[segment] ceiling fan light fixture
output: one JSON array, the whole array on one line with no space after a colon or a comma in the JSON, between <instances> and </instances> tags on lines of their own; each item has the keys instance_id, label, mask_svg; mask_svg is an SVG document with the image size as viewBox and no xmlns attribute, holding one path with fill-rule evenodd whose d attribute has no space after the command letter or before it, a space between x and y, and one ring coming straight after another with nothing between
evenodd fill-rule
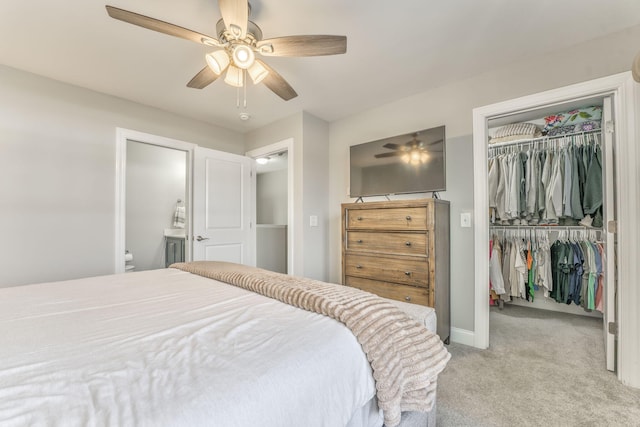
<instances>
[{"instance_id":1,"label":"ceiling fan light fixture","mask_svg":"<svg viewBox=\"0 0 640 427\"><path fill-rule=\"evenodd\" d=\"M231 86L238 87L242 87L244 83L244 74L243 70L232 65L229 65L227 71L224 81Z\"/></svg>"},{"instance_id":2,"label":"ceiling fan light fixture","mask_svg":"<svg viewBox=\"0 0 640 427\"><path fill-rule=\"evenodd\" d=\"M254 62L247 70L254 84L258 84L268 76L269 72L262 64L258 62Z\"/></svg>"},{"instance_id":3,"label":"ceiling fan light fixture","mask_svg":"<svg viewBox=\"0 0 640 427\"><path fill-rule=\"evenodd\" d=\"M234 65L239 68L243 69L247 69L252 66L255 62L255 55L253 51L249 46L242 44L238 44L233 47L232 54Z\"/></svg>"},{"instance_id":4,"label":"ceiling fan light fixture","mask_svg":"<svg viewBox=\"0 0 640 427\"><path fill-rule=\"evenodd\" d=\"M204 56L209 67L216 75L220 75L225 69L229 65L230 61L228 54L224 50L220 50L212 52Z\"/></svg>"}]
</instances>

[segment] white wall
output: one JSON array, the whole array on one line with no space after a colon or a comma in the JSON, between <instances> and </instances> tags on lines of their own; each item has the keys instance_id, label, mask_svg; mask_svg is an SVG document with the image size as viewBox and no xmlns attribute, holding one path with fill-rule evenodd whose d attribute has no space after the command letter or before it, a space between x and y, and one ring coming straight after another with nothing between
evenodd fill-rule
<instances>
[{"instance_id":1,"label":"white wall","mask_svg":"<svg viewBox=\"0 0 640 427\"><path fill-rule=\"evenodd\" d=\"M127 141L126 194L126 231L125 246L134 257L132 264L136 266L136 271L163 268L165 267L165 248L163 232L165 228L173 228L173 218L178 198L182 201L183 207L186 197L186 180L187 152L133 141Z\"/></svg>"},{"instance_id":2,"label":"white wall","mask_svg":"<svg viewBox=\"0 0 640 427\"><path fill-rule=\"evenodd\" d=\"M473 247L473 228L460 229L459 212L471 211L473 204L472 137L472 108L629 70L632 59L640 48L640 25L630 29L541 57L535 58L466 80L458 82L378 107L332 123L330 127L329 173L330 185L329 205L330 229L329 243L330 281L339 281L341 276L340 249L340 203L351 201L345 192L349 184L348 146L442 125L446 125L447 145L447 192L440 193L443 198L451 201L452 221L451 241L452 263L451 276L452 298L452 327L473 332L474 324L474 293L473 260L468 249Z\"/></svg>"},{"instance_id":3,"label":"white wall","mask_svg":"<svg viewBox=\"0 0 640 427\"><path fill-rule=\"evenodd\" d=\"M304 241L305 245L304 272L306 277L322 280L328 280L328 249L329 209L329 124L318 118L305 112L303 116L304 160L303 180L305 197L303 211ZM318 220L318 226L310 226L310 216L316 216Z\"/></svg>"},{"instance_id":4,"label":"white wall","mask_svg":"<svg viewBox=\"0 0 640 427\"><path fill-rule=\"evenodd\" d=\"M68 279L112 273L114 269L115 225L115 154L116 126L190 142L211 148L240 154L245 152L242 135L220 128L155 109L6 67L0 66L0 189L0 233L5 243L0 247L0 286Z\"/></svg>"},{"instance_id":5,"label":"white wall","mask_svg":"<svg viewBox=\"0 0 640 427\"><path fill-rule=\"evenodd\" d=\"M256 184L257 189L256 212L256 220L258 224L275 224L286 225L288 220L288 195L287 191L288 181L288 171L284 168L283 170L261 173L257 175Z\"/></svg>"},{"instance_id":6,"label":"white wall","mask_svg":"<svg viewBox=\"0 0 640 427\"><path fill-rule=\"evenodd\" d=\"M329 169L328 160L329 124L305 112L302 112L246 134L245 143L247 151L251 150L292 138L294 146L294 192L294 224L289 224L294 230L294 242L295 262L293 269L294 274L321 280L327 280L328 264L328 185L327 177ZM318 227L311 227L308 220L311 215L318 215Z\"/></svg>"},{"instance_id":7,"label":"white wall","mask_svg":"<svg viewBox=\"0 0 640 427\"><path fill-rule=\"evenodd\" d=\"M291 138L293 142L293 213L294 223L289 225L288 232L293 232L293 249L296 258L290 267L294 275L299 276L304 275L304 265L305 247L303 233L303 205L304 201L303 184L303 113L297 113L286 118L245 134L245 147L247 152ZM291 151L287 155L292 156Z\"/></svg>"}]
</instances>

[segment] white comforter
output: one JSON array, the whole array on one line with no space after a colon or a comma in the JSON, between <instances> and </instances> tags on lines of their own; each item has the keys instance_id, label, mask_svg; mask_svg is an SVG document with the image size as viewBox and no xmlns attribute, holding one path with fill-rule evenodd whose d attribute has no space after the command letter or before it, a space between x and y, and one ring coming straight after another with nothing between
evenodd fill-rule
<instances>
[{"instance_id":1,"label":"white comforter","mask_svg":"<svg viewBox=\"0 0 640 427\"><path fill-rule=\"evenodd\" d=\"M172 269L168 269L0 289L0 425L164 426L344 426L376 393L370 367L360 346L350 331L338 322L223 283ZM382 415L375 414L375 424L382 425Z\"/></svg>"}]
</instances>

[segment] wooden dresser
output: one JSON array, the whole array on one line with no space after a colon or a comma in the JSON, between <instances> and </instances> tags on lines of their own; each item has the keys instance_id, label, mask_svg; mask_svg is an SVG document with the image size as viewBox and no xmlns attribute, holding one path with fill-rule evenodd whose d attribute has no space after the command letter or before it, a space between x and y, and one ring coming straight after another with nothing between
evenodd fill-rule
<instances>
[{"instance_id":1,"label":"wooden dresser","mask_svg":"<svg viewBox=\"0 0 640 427\"><path fill-rule=\"evenodd\" d=\"M378 202L350 203L342 204L342 264L343 284L377 294L383 297L434 307L437 315L438 336L448 344L450 332L450 291L449 287L450 269L449 229L450 218L449 202L437 199L421 199Z\"/></svg>"}]
</instances>

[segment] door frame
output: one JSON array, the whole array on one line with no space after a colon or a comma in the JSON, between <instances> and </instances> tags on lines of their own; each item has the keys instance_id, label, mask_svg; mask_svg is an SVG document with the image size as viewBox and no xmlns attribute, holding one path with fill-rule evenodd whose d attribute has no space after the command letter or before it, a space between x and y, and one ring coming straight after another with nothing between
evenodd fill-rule
<instances>
[{"instance_id":1,"label":"door frame","mask_svg":"<svg viewBox=\"0 0 640 427\"><path fill-rule=\"evenodd\" d=\"M192 202L193 176L192 172L195 144L160 136L123 128L116 128L116 163L115 186L115 234L114 273L125 273L126 227L126 164L127 142L129 141L149 144L183 151L187 153L186 169L185 214L185 233L187 237L192 235L190 215L192 211ZM191 261L191 251L190 244L185 244L185 260Z\"/></svg>"},{"instance_id":2,"label":"door frame","mask_svg":"<svg viewBox=\"0 0 640 427\"><path fill-rule=\"evenodd\" d=\"M636 170L640 157L640 150L637 146L638 127L640 123L640 111L635 107L640 100L640 90L629 72L602 78L474 109L473 114L474 198L474 250L475 254L474 333L474 347L485 349L489 347L489 235L488 176L486 156L488 145L488 120L505 114L532 109L578 99L610 94L613 98L613 106L615 113L615 170L617 189L617 239L618 243L617 270L617 302L618 345L616 359L618 377L623 383L640 388L640 366L637 362L637 356L640 352L640 340L637 335L640 330L640 316L637 309L640 304L640 288L634 285L640 275L640 264L636 261L640 252L640 226L637 219L640 212L640 174Z\"/></svg>"},{"instance_id":3,"label":"door frame","mask_svg":"<svg viewBox=\"0 0 640 427\"><path fill-rule=\"evenodd\" d=\"M287 242L287 274L292 275L301 275L302 271L297 271L296 265L295 246L296 224L294 212L294 138L287 138L287 139L246 152L245 155L254 159L275 154L284 151L288 152L287 161Z\"/></svg>"}]
</instances>

